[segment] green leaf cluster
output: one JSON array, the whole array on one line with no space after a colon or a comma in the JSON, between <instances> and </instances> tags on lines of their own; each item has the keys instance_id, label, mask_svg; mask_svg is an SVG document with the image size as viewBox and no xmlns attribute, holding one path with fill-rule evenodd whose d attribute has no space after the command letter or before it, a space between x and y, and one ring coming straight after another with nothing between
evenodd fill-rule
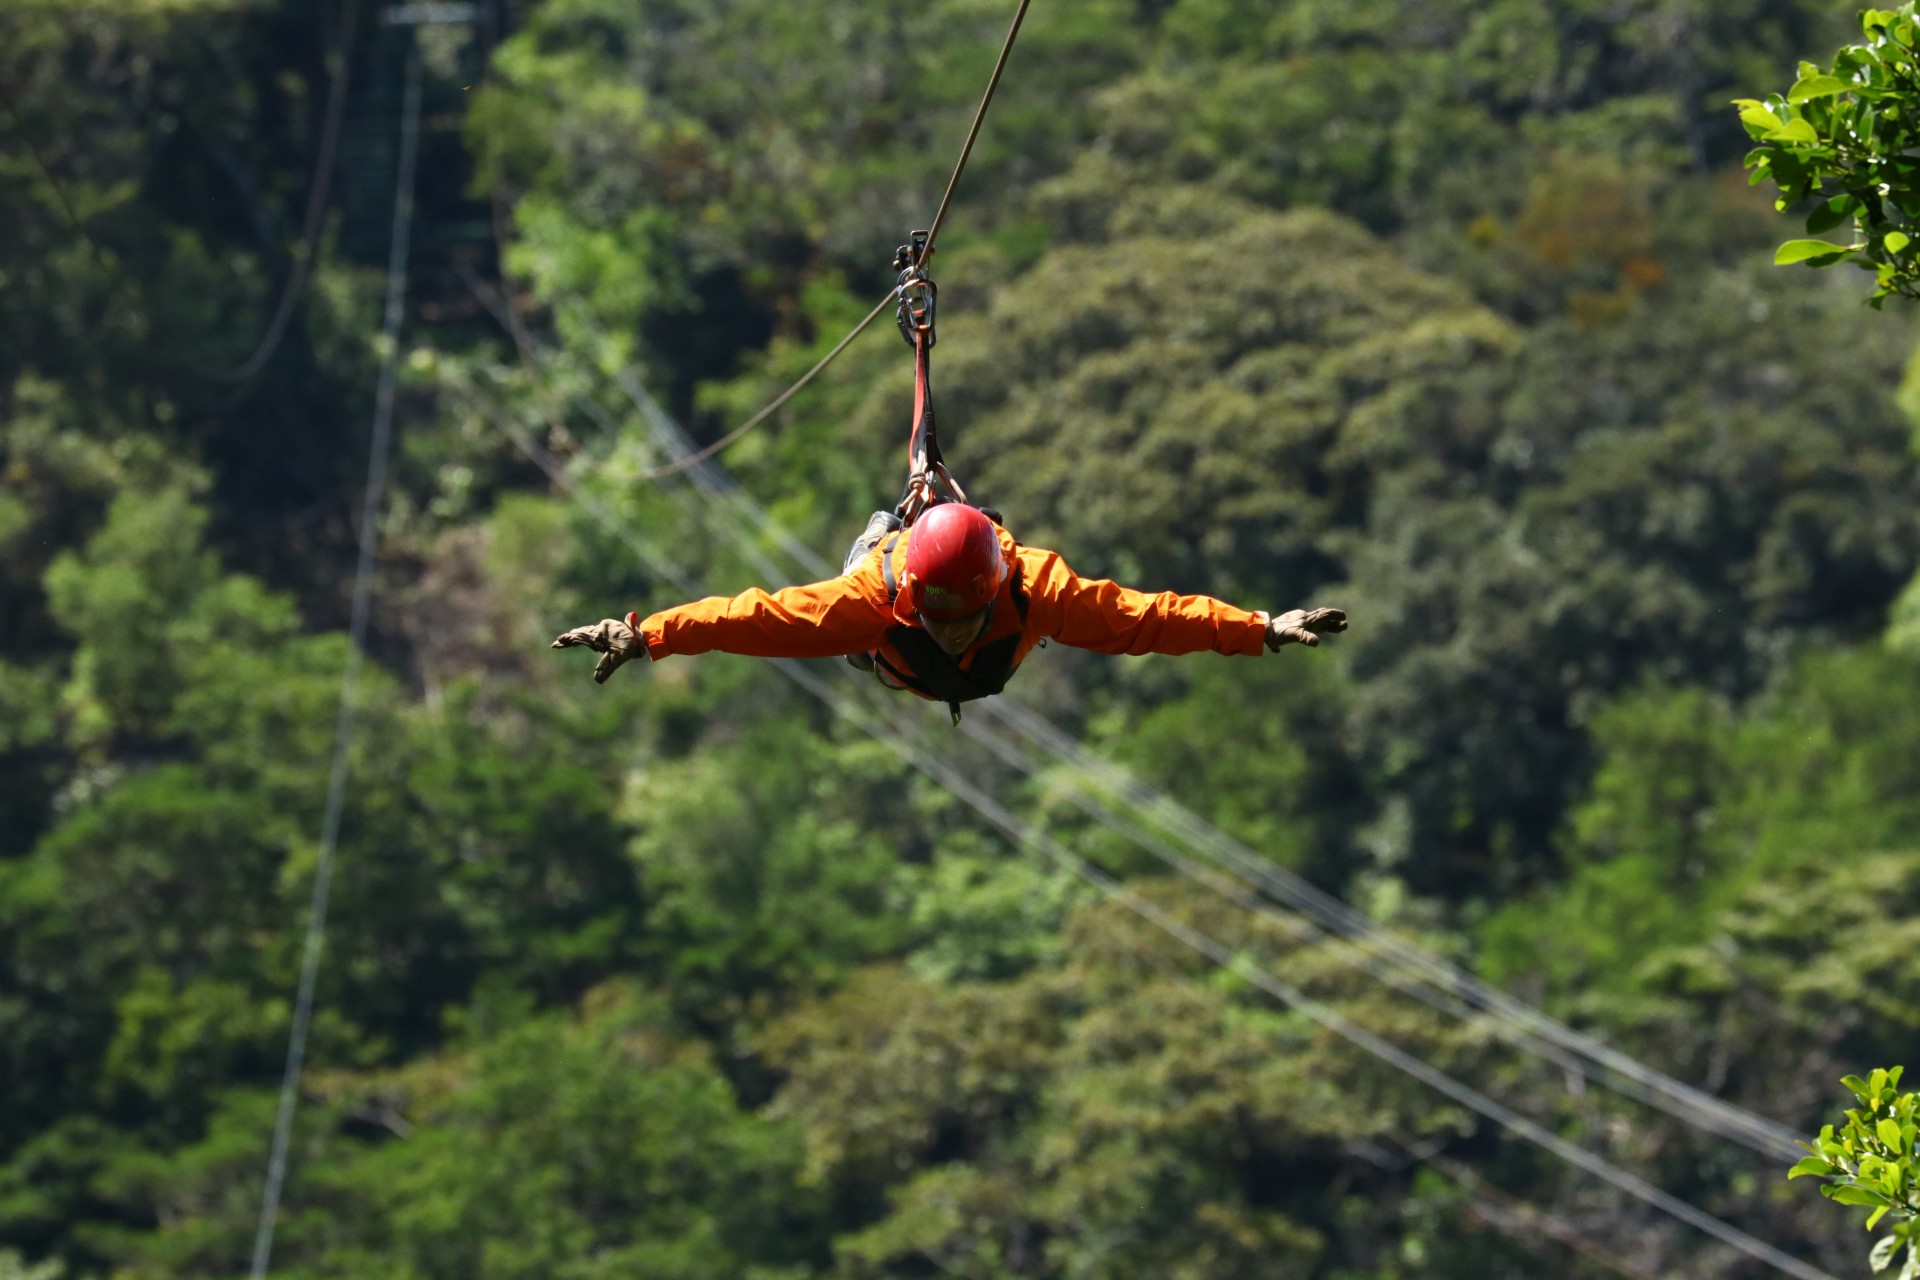
<instances>
[{"instance_id":1,"label":"green leaf cluster","mask_svg":"<svg viewBox=\"0 0 1920 1280\"><path fill-rule=\"evenodd\" d=\"M1869 1208L1865 1225L1869 1231L1891 1217L1890 1229L1872 1248L1869 1259L1873 1272L1886 1271L1903 1248L1906 1255L1897 1275L1904 1280L1920 1275L1920 1186L1916 1186L1916 1131L1920 1129L1920 1095L1898 1091L1904 1068L1897 1066L1890 1069L1875 1069L1867 1079L1849 1074L1842 1082L1862 1104L1845 1112L1844 1126L1824 1125L1816 1142L1806 1145L1811 1154L1794 1165L1787 1177L1814 1176L1824 1180L1820 1192L1837 1203Z\"/></svg>"},{"instance_id":2,"label":"green leaf cluster","mask_svg":"<svg viewBox=\"0 0 1920 1280\"><path fill-rule=\"evenodd\" d=\"M1743 127L1760 144L1746 159L1755 183L1771 179L1781 190L1776 206L1783 211L1810 199L1817 202L1806 216L1807 233L1816 237L1846 225L1854 232L1852 242L1840 245L1824 239L1794 239L1779 246L1774 262L1825 267L1848 261L1875 274L1876 288L1870 302L1878 308L1888 296L1920 298L1920 250L1914 245L1916 217L1920 217L1920 164L1910 154L1920 140L1920 6L1910 3L1893 10L1867 8L1859 19L1864 41L1839 50L1830 68L1802 61L1797 81L1783 94L1735 101Z\"/></svg>"}]
</instances>

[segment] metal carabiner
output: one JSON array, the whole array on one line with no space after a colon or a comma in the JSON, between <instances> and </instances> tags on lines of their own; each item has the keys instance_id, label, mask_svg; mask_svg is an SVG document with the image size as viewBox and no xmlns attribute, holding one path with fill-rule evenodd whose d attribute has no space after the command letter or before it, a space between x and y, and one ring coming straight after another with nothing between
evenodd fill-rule
<instances>
[{"instance_id":1,"label":"metal carabiner","mask_svg":"<svg viewBox=\"0 0 1920 1280\"><path fill-rule=\"evenodd\" d=\"M927 231L910 231L910 243L897 248L893 261L894 268L899 272L897 291L900 300L897 315L900 332L908 345L918 347L924 338L924 346L930 350L936 341L935 327L937 288L927 271Z\"/></svg>"}]
</instances>

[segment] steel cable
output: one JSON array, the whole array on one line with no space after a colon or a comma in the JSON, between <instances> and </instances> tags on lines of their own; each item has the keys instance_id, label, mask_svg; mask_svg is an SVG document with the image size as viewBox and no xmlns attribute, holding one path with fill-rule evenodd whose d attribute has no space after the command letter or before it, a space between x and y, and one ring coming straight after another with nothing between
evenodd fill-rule
<instances>
[{"instance_id":1,"label":"steel cable","mask_svg":"<svg viewBox=\"0 0 1920 1280\"><path fill-rule=\"evenodd\" d=\"M1030 0L1019 0L1015 14L998 56L986 89L972 121L957 162L946 187L929 230L919 264L924 265L932 257L936 239L1000 81L1030 4Z\"/></svg>"},{"instance_id":2,"label":"steel cable","mask_svg":"<svg viewBox=\"0 0 1920 1280\"><path fill-rule=\"evenodd\" d=\"M867 329L899 292L897 287L890 290L859 324L798 380L751 417L715 441L648 473L647 479L660 479L695 467L728 448L766 420L793 397ZM922 266L930 259L936 238L1000 82L1031 1L1020 0L1017 9L938 206L919 260Z\"/></svg>"},{"instance_id":3,"label":"steel cable","mask_svg":"<svg viewBox=\"0 0 1920 1280\"><path fill-rule=\"evenodd\" d=\"M210 374L214 379L229 382L243 382L255 376L266 364L282 340L318 255L325 208L343 123L356 23L361 0L345 0L345 11L320 144L303 224L301 252L293 265L267 329L252 355L233 369Z\"/></svg>"},{"instance_id":4,"label":"steel cable","mask_svg":"<svg viewBox=\"0 0 1920 1280\"><path fill-rule=\"evenodd\" d=\"M362 670L388 456L391 444L398 369L398 342L407 284L421 97L421 65L416 48L409 53L402 117L398 180L392 224L382 332L382 353L349 625L350 647L343 675L331 770L286 1061L276 1116L264 1196L250 1268L251 1280L263 1280L269 1266L323 945L326 918L348 778L358 681Z\"/></svg>"},{"instance_id":5,"label":"steel cable","mask_svg":"<svg viewBox=\"0 0 1920 1280\"><path fill-rule=\"evenodd\" d=\"M647 474L648 479L664 478L695 467L724 450L762 423L809 383L818 374L860 336L897 296L897 288L889 291L875 306L845 337L798 380L742 424L707 446Z\"/></svg>"},{"instance_id":6,"label":"steel cable","mask_svg":"<svg viewBox=\"0 0 1920 1280\"><path fill-rule=\"evenodd\" d=\"M1272 862L1090 751L1041 717L1012 700L1002 699L989 713L1086 775L1195 849L1255 883L1274 898L1320 922L1327 930L1370 945L1379 954L1508 1026L1588 1060L1603 1074L1586 1073L1594 1082L1632 1094L1680 1118L1695 1117L1699 1126L1769 1157L1796 1160L1803 1154L1803 1136L1792 1128L1719 1099L1578 1032L1450 962L1374 923L1360 912Z\"/></svg>"}]
</instances>

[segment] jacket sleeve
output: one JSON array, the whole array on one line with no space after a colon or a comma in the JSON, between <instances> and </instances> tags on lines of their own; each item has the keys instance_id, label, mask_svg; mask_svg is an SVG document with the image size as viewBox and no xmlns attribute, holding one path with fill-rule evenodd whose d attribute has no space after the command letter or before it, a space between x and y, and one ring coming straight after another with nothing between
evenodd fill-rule
<instances>
[{"instance_id":1,"label":"jacket sleeve","mask_svg":"<svg viewBox=\"0 0 1920 1280\"><path fill-rule=\"evenodd\" d=\"M1055 552L1022 547L1023 570L1030 595L1030 624L1063 644L1109 654L1186 654L1209 651L1232 655L1257 655L1264 652L1265 625L1260 615L1209 597L1166 592L1151 595L1123 587L1109 580L1079 578Z\"/></svg>"},{"instance_id":2,"label":"jacket sleeve","mask_svg":"<svg viewBox=\"0 0 1920 1280\"><path fill-rule=\"evenodd\" d=\"M769 592L755 588L734 597L710 597L656 613L641 621L639 629L652 659L717 651L759 657L828 657L864 652L878 647L892 623L883 590L867 579L878 575L863 568L843 577Z\"/></svg>"}]
</instances>

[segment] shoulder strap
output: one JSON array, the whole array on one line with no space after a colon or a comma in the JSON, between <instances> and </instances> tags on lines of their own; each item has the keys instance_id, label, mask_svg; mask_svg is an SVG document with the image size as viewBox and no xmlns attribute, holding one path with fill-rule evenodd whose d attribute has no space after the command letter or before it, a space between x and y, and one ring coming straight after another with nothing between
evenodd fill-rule
<instances>
[{"instance_id":1,"label":"shoulder strap","mask_svg":"<svg viewBox=\"0 0 1920 1280\"><path fill-rule=\"evenodd\" d=\"M884 581L890 605L897 599L899 584L895 574L893 561L894 551L900 535L896 532L882 545L881 556Z\"/></svg>"},{"instance_id":2,"label":"shoulder strap","mask_svg":"<svg viewBox=\"0 0 1920 1280\"><path fill-rule=\"evenodd\" d=\"M884 670L900 686L948 704L956 724L960 718L960 704L1000 693L1016 667L1013 660L1022 636L1017 630L977 652L972 671L964 670L921 629L901 623L890 630L888 640L906 662L907 670L901 670L876 650L871 656L877 667ZM1024 628L1030 603L1019 561L1015 559L1011 568L1010 592L1017 617ZM883 574L890 602L897 598L898 584L893 568L893 553L897 534L882 547Z\"/></svg>"}]
</instances>

